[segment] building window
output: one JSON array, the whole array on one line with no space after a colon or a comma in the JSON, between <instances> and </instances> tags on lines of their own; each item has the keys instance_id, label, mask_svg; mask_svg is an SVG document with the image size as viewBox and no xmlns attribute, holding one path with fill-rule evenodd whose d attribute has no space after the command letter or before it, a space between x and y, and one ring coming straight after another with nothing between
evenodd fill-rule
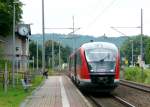
<instances>
[{"instance_id":1,"label":"building window","mask_svg":"<svg viewBox=\"0 0 150 107\"><path fill-rule=\"evenodd\" d=\"M16 47L16 51L19 51L19 47Z\"/></svg>"}]
</instances>

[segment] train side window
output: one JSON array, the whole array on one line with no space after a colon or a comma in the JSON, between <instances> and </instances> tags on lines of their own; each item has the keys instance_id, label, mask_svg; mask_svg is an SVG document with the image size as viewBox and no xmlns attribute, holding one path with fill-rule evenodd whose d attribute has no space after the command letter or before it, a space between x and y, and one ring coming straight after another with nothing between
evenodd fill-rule
<instances>
[{"instance_id":1,"label":"train side window","mask_svg":"<svg viewBox=\"0 0 150 107\"><path fill-rule=\"evenodd\" d=\"M81 57L79 51L77 53L77 64L79 65L83 64L81 62Z\"/></svg>"},{"instance_id":2,"label":"train side window","mask_svg":"<svg viewBox=\"0 0 150 107\"><path fill-rule=\"evenodd\" d=\"M71 60L71 68L74 68L74 63L75 65L74 61L74 57L72 57Z\"/></svg>"},{"instance_id":3,"label":"train side window","mask_svg":"<svg viewBox=\"0 0 150 107\"><path fill-rule=\"evenodd\" d=\"M71 70L71 58L69 58L69 70Z\"/></svg>"},{"instance_id":4,"label":"train side window","mask_svg":"<svg viewBox=\"0 0 150 107\"><path fill-rule=\"evenodd\" d=\"M71 69L73 66L73 59L71 57Z\"/></svg>"}]
</instances>

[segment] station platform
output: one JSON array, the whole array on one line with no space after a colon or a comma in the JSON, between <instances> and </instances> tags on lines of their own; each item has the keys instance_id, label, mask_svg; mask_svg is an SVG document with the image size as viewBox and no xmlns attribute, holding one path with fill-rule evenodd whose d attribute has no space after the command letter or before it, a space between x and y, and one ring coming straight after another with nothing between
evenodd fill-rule
<instances>
[{"instance_id":1,"label":"station platform","mask_svg":"<svg viewBox=\"0 0 150 107\"><path fill-rule=\"evenodd\" d=\"M39 88L35 90L35 92L30 96L26 99L24 103L22 103L20 107L91 107L91 105L80 92L74 85L71 81L67 76L49 76Z\"/></svg>"}]
</instances>

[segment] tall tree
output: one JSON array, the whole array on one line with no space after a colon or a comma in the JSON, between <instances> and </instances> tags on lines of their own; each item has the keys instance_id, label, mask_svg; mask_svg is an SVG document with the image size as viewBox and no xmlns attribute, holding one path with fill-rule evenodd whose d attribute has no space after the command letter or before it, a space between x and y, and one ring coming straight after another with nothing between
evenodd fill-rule
<instances>
[{"instance_id":1,"label":"tall tree","mask_svg":"<svg viewBox=\"0 0 150 107\"><path fill-rule=\"evenodd\" d=\"M49 58L52 59L52 42L53 41L49 40L45 43L45 50L46 60L45 58L46 62L47 67L48 65ZM66 63L67 61L67 59L69 55L71 52L71 48L69 47L64 47L61 45L60 47L61 59L60 59L62 63ZM59 43L55 42L54 43L54 58L55 66L59 65ZM52 65L51 63L50 65Z\"/></svg>"},{"instance_id":2,"label":"tall tree","mask_svg":"<svg viewBox=\"0 0 150 107\"><path fill-rule=\"evenodd\" d=\"M31 60L34 55L35 61L34 59L35 63L35 67L37 63L37 46L35 42L33 40L30 44L29 48L30 58ZM38 50L38 61L40 68L42 65L42 61L41 63L42 59L42 52L40 47Z\"/></svg>"},{"instance_id":3,"label":"tall tree","mask_svg":"<svg viewBox=\"0 0 150 107\"><path fill-rule=\"evenodd\" d=\"M145 60L147 64L150 64L150 39L149 37L146 41L145 54Z\"/></svg>"},{"instance_id":4,"label":"tall tree","mask_svg":"<svg viewBox=\"0 0 150 107\"><path fill-rule=\"evenodd\" d=\"M133 59L134 57L134 62L137 62L138 58L138 57L141 53L140 54L141 44L141 36L136 36L132 37L129 37L123 44L121 48L121 56L126 58L129 62L130 65L132 58L132 47L131 45L133 40L133 46L134 44L133 51L134 56ZM150 58L147 58L150 56L149 52L150 53L149 47L150 45L148 45L150 41L150 37L146 36L143 36L143 54L144 58L143 56L145 63L148 63L150 60Z\"/></svg>"},{"instance_id":5,"label":"tall tree","mask_svg":"<svg viewBox=\"0 0 150 107\"><path fill-rule=\"evenodd\" d=\"M23 17L21 16L22 14L22 10L21 8L23 4L20 2L19 1L19 0L1 0L0 3L0 36L6 36L12 33L13 19L13 7L14 3L12 2L16 1L14 2L18 2L20 3L15 4L16 9L15 13L16 11L16 24L21 21L19 20Z\"/></svg>"}]
</instances>

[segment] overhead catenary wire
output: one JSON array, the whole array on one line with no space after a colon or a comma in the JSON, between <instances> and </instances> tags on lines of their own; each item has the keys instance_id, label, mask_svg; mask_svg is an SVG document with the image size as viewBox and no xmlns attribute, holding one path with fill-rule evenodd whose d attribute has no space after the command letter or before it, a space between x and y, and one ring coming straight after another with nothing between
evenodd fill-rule
<instances>
[{"instance_id":1,"label":"overhead catenary wire","mask_svg":"<svg viewBox=\"0 0 150 107\"><path fill-rule=\"evenodd\" d=\"M121 32L114 27L111 27L112 29L121 34L128 37L126 34Z\"/></svg>"},{"instance_id":2,"label":"overhead catenary wire","mask_svg":"<svg viewBox=\"0 0 150 107\"><path fill-rule=\"evenodd\" d=\"M92 26L104 13L114 4L116 0L113 0L105 7L104 8L93 20L89 23L88 23L86 27L82 27L82 29L86 29L90 27L92 27Z\"/></svg>"}]
</instances>

